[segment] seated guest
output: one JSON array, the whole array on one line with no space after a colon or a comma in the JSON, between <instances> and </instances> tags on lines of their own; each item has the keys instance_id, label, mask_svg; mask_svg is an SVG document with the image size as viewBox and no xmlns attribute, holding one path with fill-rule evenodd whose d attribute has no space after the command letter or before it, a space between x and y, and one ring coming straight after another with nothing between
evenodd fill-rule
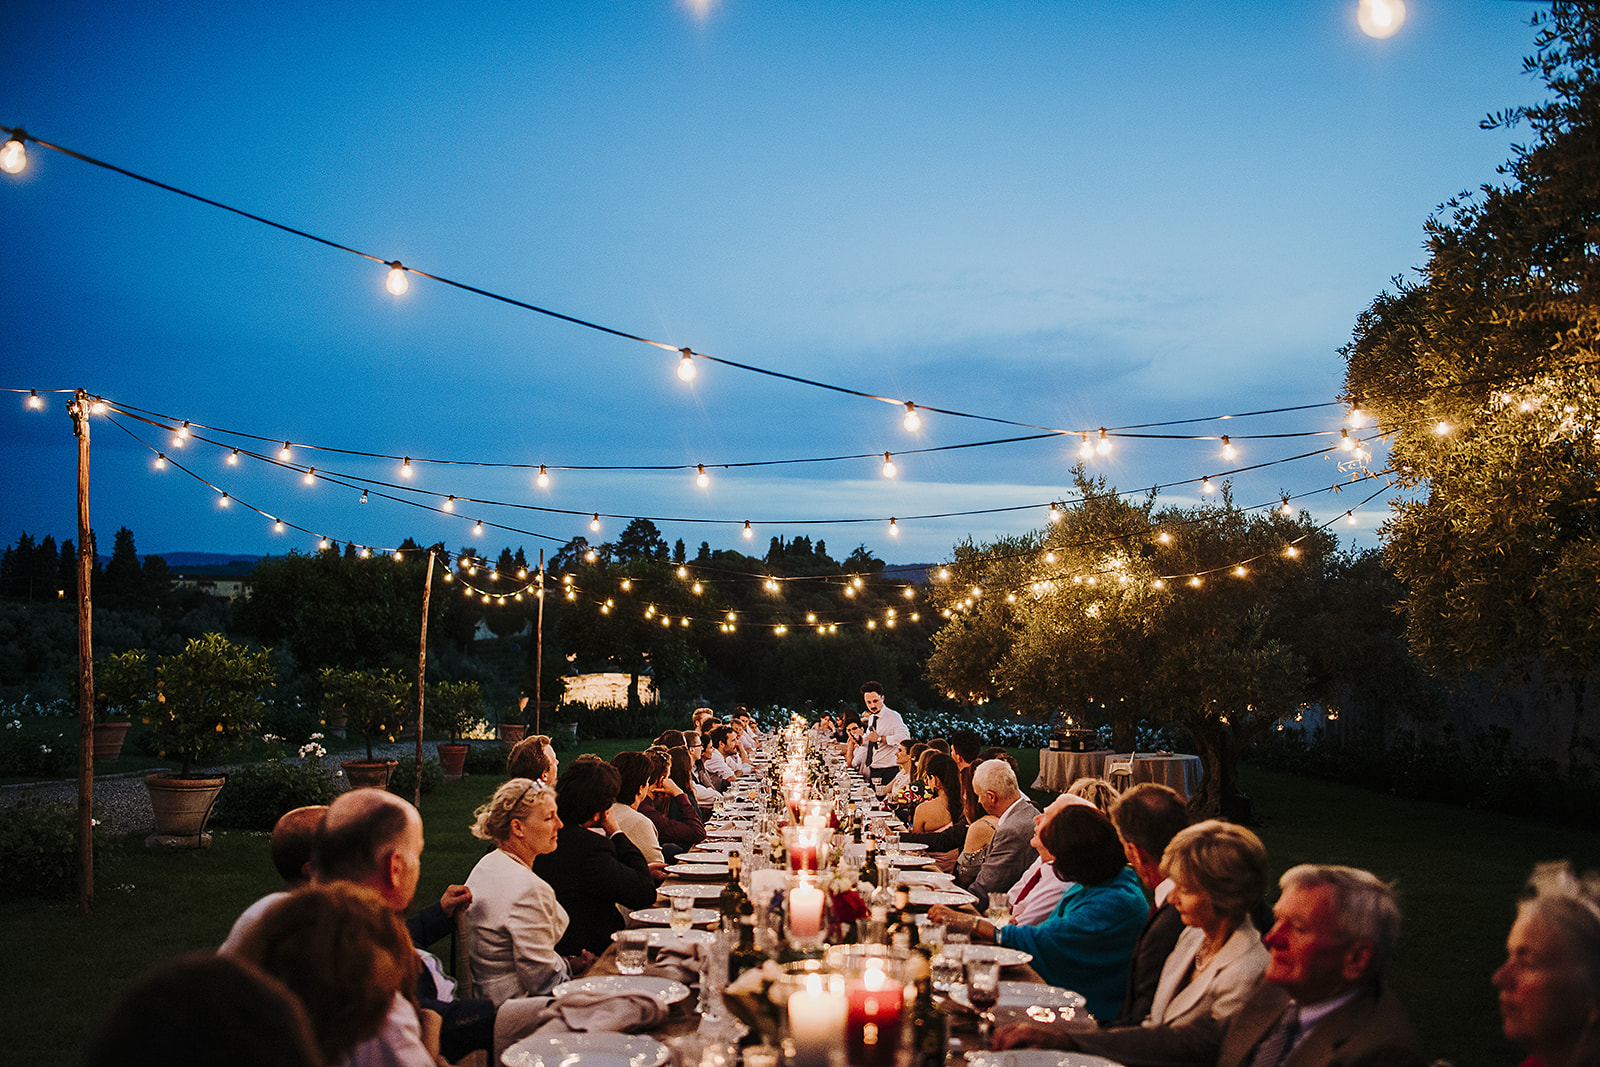
<instances>
[{"instance_id":1,"label":"seated guest","mask_svg":"<svg viewBox=\"0 0 1600 1067\"><path fill-rule=\"evenodd\" d=\"M845 724L845 756L847 764L863 778L868 778L871 770L868 760L870 750L864 739L864 728L859 720Z\"/></svg>"},{"instance_id":2,"label":"seated guest","mask_svg":"<svg viewBox=\"0 0 1600 1067\"><path fill-rule=\"evenodd\" d=\"M266 911L242 938L237 955L283 983L304 1005L325 1064L405 1064L409 1067L431 1067L435 1063L409 998L416 982L417 957L403 923L380 895L345 881L300 887ZM382 1033L394 1027L408 1030L409 1040L402 1046L388 1042Z\"/></svg>"},{"instance_id":3,"label":"seated guest","mask_svg":"<svg viewBox=\"0 0 1600 1067\"><path fill-rule=\"evenodd\" d=\"M1189 822L1186 802L1174 789L1154 783L1139 783L1119 796L1110 813L1122 842L1126 858L1147 891L1152 895L1155 905L1140 934L1135 950L1123 1004L1115 1019L1106 1021L1113 1026L1136 1026L1149 1015L1163 968L1185 926L1170 897L1174 881L1160 872L1161 859L1169 843Z\"/></svg>"},{"instance_id":4,"label":"seated guest","mask_svg":"<svg viewBox=\"0 0 1600 1067\"><path fill-rule=\"evenodd\" d=\"M652 748L647 754L652 760L652 778L637 809L653 823L665 854L672 850L671 855L692 848L705 839L706 833L702 819L686 788L689 784L689 761L686 748L681 746L671 749Z\"/></svg>"},{"instance_id":5,"label":"seated guest","mask_svg":"<svg viewBox=\"0 0 1600 1067\"><path fill-rule=\"evenodd\" d=\"M653 763L644 752L627 751L616 754L611 761L619 776L618 800L613 804L611 813L617 825L645 857L647 862L664 877L665 863L655 823L637 809L653 771Z\"/></svg>"},{"instance_id":6,"label":"seated guest","mask_svg":"<svg viewBox=\"0 0 1600 1067\"><path fill-rule=\"evenodd\" d=\"M1089 802L1104 814L1109 814L1119 794L1113 785L1104 778L1092 777L1082 777L1073 782L1067 791L1071 795L1081 798Z\"/></svg>"},{"instance_id":7,"label":"seated guest","mask_svg":"<svg viewBox=\"0 0 1600 1067\"><path fill-rule=\"evenodd\" d=\"M92 1037L85 1057L88 1067L312 1067L325 1064L300 1000L281 982L242 959L206 953L186 956L158 967L124 992Z\"/></svg>"},{"instance_id":8,"label":"seated guest","mask_svg":"<svg viewBox=\"0 0 1600 1067\"><path fill-rule=\"evenodd\" d=\"M916 832L928 832L945 829L951 825L960 811L961 795L960 774L952 757L931 750L925 765L926 780L933 796L917 806L912 819L912 829Z\"/></svg>"},{"instance_id":9,"label":"seated guest","mask_svg":"<svg viewBox=\"0 0 1600 1067\"><path fill-rule=\"evenodd\" d=\"M1068 793L1058 795L1034 820L1035 830L1031 843L1038 857L1007 893L1011 908L1011 922L1017 925L1037 925L1052 914L1058 901L1069 885L1058 877L1055 870L1055 856L1041 839L1039 829L1070 803L1091 806L1088 801Z\"/></svg>"},{"instance_id":10,"label":"seated guest","mask_svg":"<svg viewBox=\"0 0 1600 1067\"><path fill-rule=\"evenodd\" d=\"M985 846L997 820L987 817L978 803L972 787L973 765L962 767L958 758L960 801L956 806L955 819L947 828L926 833L907 831L902 835L902 841L926 844L929 857L935 860L940 870L946 873L954 873L972 822L988 819L981 841L975 842L975 849ZM983 853L979 852L975 860L969 861L968 878L972 877L981 865Z\"/></svg>"},{"instance_id":11,"label":"seated guest","mask_svg":"<svg viewBox=\"0 0 1600 1067\"><path fill-rule=\"evenodd\" d=\"M915 776L916 762L921 753L927 749L925 745L907 738L899 743L895 750L897 773L890 781L885 794L887 804L892 808L913 806L928 798L921 782Z\"/></svg>"},{"instance_id":12,"label":"seated guest","mask_svg":"<svg viewBox=\"0 0 1600 1067\"><path fill-rule=\"evenodd\" d=\"M951 749L950 742L945 738L937 737L930 739L927 743L928 747L943 754L947 755L951 754Z\"/></svg>"},{"instance_id":13,"label":"seated guest","mask_svg":"<svg viewBox=\"0 0 1600 1067\"><path fill-rule=\"evenodd\" d=\"M293 889L310 881L312 855L316 835L328 810L327 805L312 805L292 809L277 820L270 838L270 853L273 864L284 882L284 890L268 894L249 907L235 922L219 951L230 955L243 932L265 911Z\"/></svg>"},{"instance_id":14,"label":"seated guest","mask_svg":"<svg viewBox=\"0 0 1600 1067\"><path fill-rule=\"evenodd\" d=\"M466 911L467 952L480 993L498 1007L510 998L544 994L571 975L568 962L555 949L568 926L568 917L551 886L531 870L535 858L555 850L561 825L554 792L539 781L516 777L500 786L490 800L476 810L471 833L479 839L493 841L496 847L480 859L465 882L473 897Z\"/></svg>"},{"instance_id":15,"label":"seated guest","mask_svg":"<svg viewBox=\"0 0 1600 1067\"><path fill-rule=\"evenodd\" d=\"M1131 1067L1175 1063L1212 1064L1222 1067L1418 1067L1424 1063L1417 1034L1396 998L1382 986L1382 975L1398 939L1400 916L1391 889L1370 873L1349 867L1302 865L1288 870L1279 881L1283 891L1274 909L1276 920L1263 942L1271 956L1262 981L1238 1011L1224 1021L1208 1014L1179 1025L1062 1033L1029 1024L1005 1027L996 1034L997 1048L1040 1044L1074 1049L1112 1058Z\"/></svg>"},{"instance_id":16,"label":"seated guest","mask_svg":"<svg viewBox=\"0 0 1600 1067\"><path fill-rule=\"evenodd\" d=\"M1178 832L1163 854L1162 872L1175 883L1170 898L1186 927L1166 960L1145 1026L1173 1026L1209 1015L1221 1021L1231 1015L1251 996L1270 958L1249 916L1261 900L1266 886L1267 854L1259 838L1248 829L1209 819Z\"/></svg>"},{"instance_id":17,"label":"seated guest","mask_svg":"<svg viewBox=\"0 0 1600 1067\"><path fill-rule=\"evenodd\" d=\"M837 728L831 715L825 712L815 726L811 728L812 735L818 742L831 742L835 740Z\"/></svg>"},{"instance_id":18,"label":"seated guest","mask_svg":"<svg viewBox=\"0 0 1600 1067\"><path fill-rule=\"evenodd\" d=\"M559 954L570 957L585 951L598 955L610 944L610 935L624 926L622 909L648 908L655 900L655 880L644 856L619 829L611 813L620 779L612 765L590 757L573 762L557 781L556 793L560 827L555 851L535 858L532 871L550 884L569 917L569 926L557 945Z\"/></svg>"},{"instance_id":19,"label":"seated guest","mask_svg":"<svg viewBox=\"0 0 1600 1067\"><path fill-rule=\"evenodd\" d=\"M739 773L729 763L727 757L734 753L736 745L732 730L725 726L717 726L705 738L707 743L703 763L709 786L720 792L725 792Z\"/></svg>"},{"instance_id":20,"label":"seated guest","mask_svg":"<svg viewBox=\"0 0 1600 1067\"><path fill-rule=\"evenodd\" d=\"M967 885L976 877L987 857L989 845L999 820L997 816L988 814L978 800L973 781L977 765L971 765L963 775L963 804L967 824L960 834L956 857L951 868L957 884ZM930 850L939 847L930 841Z\"/></svg>"},{"instance_id":21,"label":"seated guest","mask_svg":"<svg viewBox=\"0 0 1600 1067\"><path fill-rule=\"evenodd\" d=\"M986 903L988 893L1008 891L1032 862L1035 854L1029 843L1033 835L1033 819L1039 812L1021 792L1012 765L997 758L979 764L974 773L973 785L980 805L987 814L995 817L996 823L981 865L970 879L964 883L958 866L956 881Z\"/></svg>"},{"instance_id":22,"label":"seated guest","mask_svg":"<svg viewBox=\"0 0 1600 1067\"><path fill-rule=\"evenodd\" d=\"M723 796L721 791L711 787L709 776L705 770L703 760L705 749L702 735L696 732L687 732L685 736L685 746L691 762L692 788L691 792L697 806L704 812L709 811L717 800L721 800Z\"/></svg>"},{"instance_id":23,"label":"seated guest","mask_svg":"<svg viewBox=\"0 0 1600 1067\"><path fill-rule=\"evenodd\" d=\"M665 730L654 740L654 745L668 749L687 746L686 736L683 731L675 730Z\"/></svg>"},{"instance_id":24,"label":"seated guest","mask_svg":"<svg viewBox=\"0 0 1600 1067\"><path fill-rule=\"evenodd\" d=\"M1108 818L1090 806L1069 803L1039 825L1038 838L1055 857L1056 874L1064 882L1071 883L1048 918L1034 926L1005 925L998 928L988 920L965 917L956 920L978 941L990 941L1033 954L1033 969L1048 983L1076 990L1086 998L1089 1011L1097 1017L1109 1017L1116 1011L1126 984L1130 955L1149 908L1134 873L1127 867L1115 829ZM940 912L948 921L953 913Z\"/></svg>"},{"instance_id":25,"label":"seated guest","mask_svg":"<svg viewBox=\"0 0 1600 1067\"><path fill-rule=\"evenodd\" d=\"M507 759L507 773L509 778L525 778L543 782L552 787L558 778L558 762L550 737L539 734L525 737L510 748Z\"/></svg>"},{"instance_id":26,"label":"seated guest","mask_svg":"<svg viewBox=\"0 0 1600 1067\"><path fill-rule=\"evenodd\" d=\"M1533 895L1521 903L1507 942L1507 960L1493 975L1506 1037L1529 1052L1527 1064L1536 1067L1575 1067L1600 1063L1600 878L1591 872L1580 879L1566 861L1538 865L1528 882Z\"/></svg>"}]
</instances>

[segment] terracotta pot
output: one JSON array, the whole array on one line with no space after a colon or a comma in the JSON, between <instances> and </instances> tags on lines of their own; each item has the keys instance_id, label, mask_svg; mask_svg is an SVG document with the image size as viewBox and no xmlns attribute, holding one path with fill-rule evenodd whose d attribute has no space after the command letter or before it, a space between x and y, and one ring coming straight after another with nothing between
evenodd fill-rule
<instances>
[{"instance_id":1,"label":"terracotta pot","mask_svg":"<svg viewBox=\"0 0 1600 1067\"><path fill-rule=\"evenodd\" d=\"M513 745L522 740L527 732L524 724L503 723L498 726L499 737L502 742Z\"/></svg>"},{"instance_id":2,"label":"terracotta pot","mask_svg":"<svg viewBox=\"0 0 1600 1067\"><path fill-rule=\"evenodd\" d=\"M440 742L436 746L443 771L447 780L458 780L464 775L464 764L470 746L463 743Z\"/></svg>"},{"instance_id":3,"label":"terracotta pot","mask_svg":"<svg viewBox=\"0 0 1600 1067\"><path fill-rule=\"evenodd\" d=\"M147 775L144 780L150 796L155 822L156 833L146 840L147 846L162 845L177 847L206 847L210 842L210 836L204 832L214 803L226 781L226 775L187 778L163 772Z\"/></svg>"},{"instance_id":4,"label":"terracotta pot","mask_svg":"<svg viewBox=\"0 0 1600 1067\"><path fill-rule=\"evenodd\" d=\"M119 758L127 734L131 726L131 722L109 722L94 724L93 755L96 760L115 760Z\"/></svg>"},{"instance_id":5,"label":"terracotta pot","mask_svg":"<svg viewBox=\"0 0 1600 1067\"><path fill-rule=\"evenodd\" d=\"M398 764L398 759L374 759L370 760L362 758L343 761L341 766L352 788L370 787L387 788L393 771Z\"/></svg>"}]
</instances>

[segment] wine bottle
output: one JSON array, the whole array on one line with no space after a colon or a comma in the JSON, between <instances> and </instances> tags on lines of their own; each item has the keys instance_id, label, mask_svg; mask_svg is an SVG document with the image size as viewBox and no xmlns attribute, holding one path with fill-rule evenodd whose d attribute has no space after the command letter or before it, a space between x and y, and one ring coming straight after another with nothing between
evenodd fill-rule
<instances>
[{"instance_id":1,"label":"wine bottle","mask_svg":"<svg viewBox=\"0 0 1600 1067\"><path fill-rule=\"evenodd\" d=\"M729 877L718 898L719 911L724 919L737 922L741 914L752 909L752 905L740 881L742 859L739 851L730 851L728 855Z\"/></svg>"}]
</instances>

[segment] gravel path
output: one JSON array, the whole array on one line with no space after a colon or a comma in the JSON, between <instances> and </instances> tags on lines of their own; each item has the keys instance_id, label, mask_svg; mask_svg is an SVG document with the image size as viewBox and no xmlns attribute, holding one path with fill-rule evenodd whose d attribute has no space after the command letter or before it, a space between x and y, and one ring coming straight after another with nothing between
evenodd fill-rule
<instances>
[{"instance_id":1,"label":"gravel path","mask_svg":"<svg viewBox=\"0 0 1600 1067\"><path fill-rule=\"evenodd\" d=\"M103 827L113 834L153 830L154 820L148 792L144 784L145 771L99 776L94 779L93 800ZM73 779L16 784L0 786L0 810L30 798L77 807L78 781ZM373 745L375 756L393 758L415 754L415 741ZM333 754L331 761L365 753ZM425 754L431 750L433 742L425 742ZM216 769L233 770L239 765L232 765Z\"/></svg>"}]
</instances>

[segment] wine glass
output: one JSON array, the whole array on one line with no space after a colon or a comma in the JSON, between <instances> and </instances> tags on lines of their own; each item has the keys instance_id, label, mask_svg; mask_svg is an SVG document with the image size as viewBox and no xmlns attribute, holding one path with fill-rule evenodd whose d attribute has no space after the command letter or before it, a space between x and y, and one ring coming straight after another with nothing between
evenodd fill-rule
<instances>
[{"instance_id":1,"label":"wine glass","mask_svg":"<svg viewBox=\"0 0 1600 1067\"><path fill-rule=\"evenodd\" d=\"M988 905L985 917L997 927L1009 924L1012 920L1011 905L1008 892L989 892Z\"/></svg>"},{"instance_id":2,"label":"wine glass","mask_svg":"<svg viewBox=\"0 0 1600 1067\"><path fill-rule=\"evenodd\" d=\"M992 957L981 959L970 959L966 961L967 994L972 1007L978 1011L980 1016L979 1037L982 1047L988 1049L992 1047L993 1028L995 1020L993 1010L998 1003L1000 986L1000 965L998 959Z\"/></svg>"}]
</instances>

